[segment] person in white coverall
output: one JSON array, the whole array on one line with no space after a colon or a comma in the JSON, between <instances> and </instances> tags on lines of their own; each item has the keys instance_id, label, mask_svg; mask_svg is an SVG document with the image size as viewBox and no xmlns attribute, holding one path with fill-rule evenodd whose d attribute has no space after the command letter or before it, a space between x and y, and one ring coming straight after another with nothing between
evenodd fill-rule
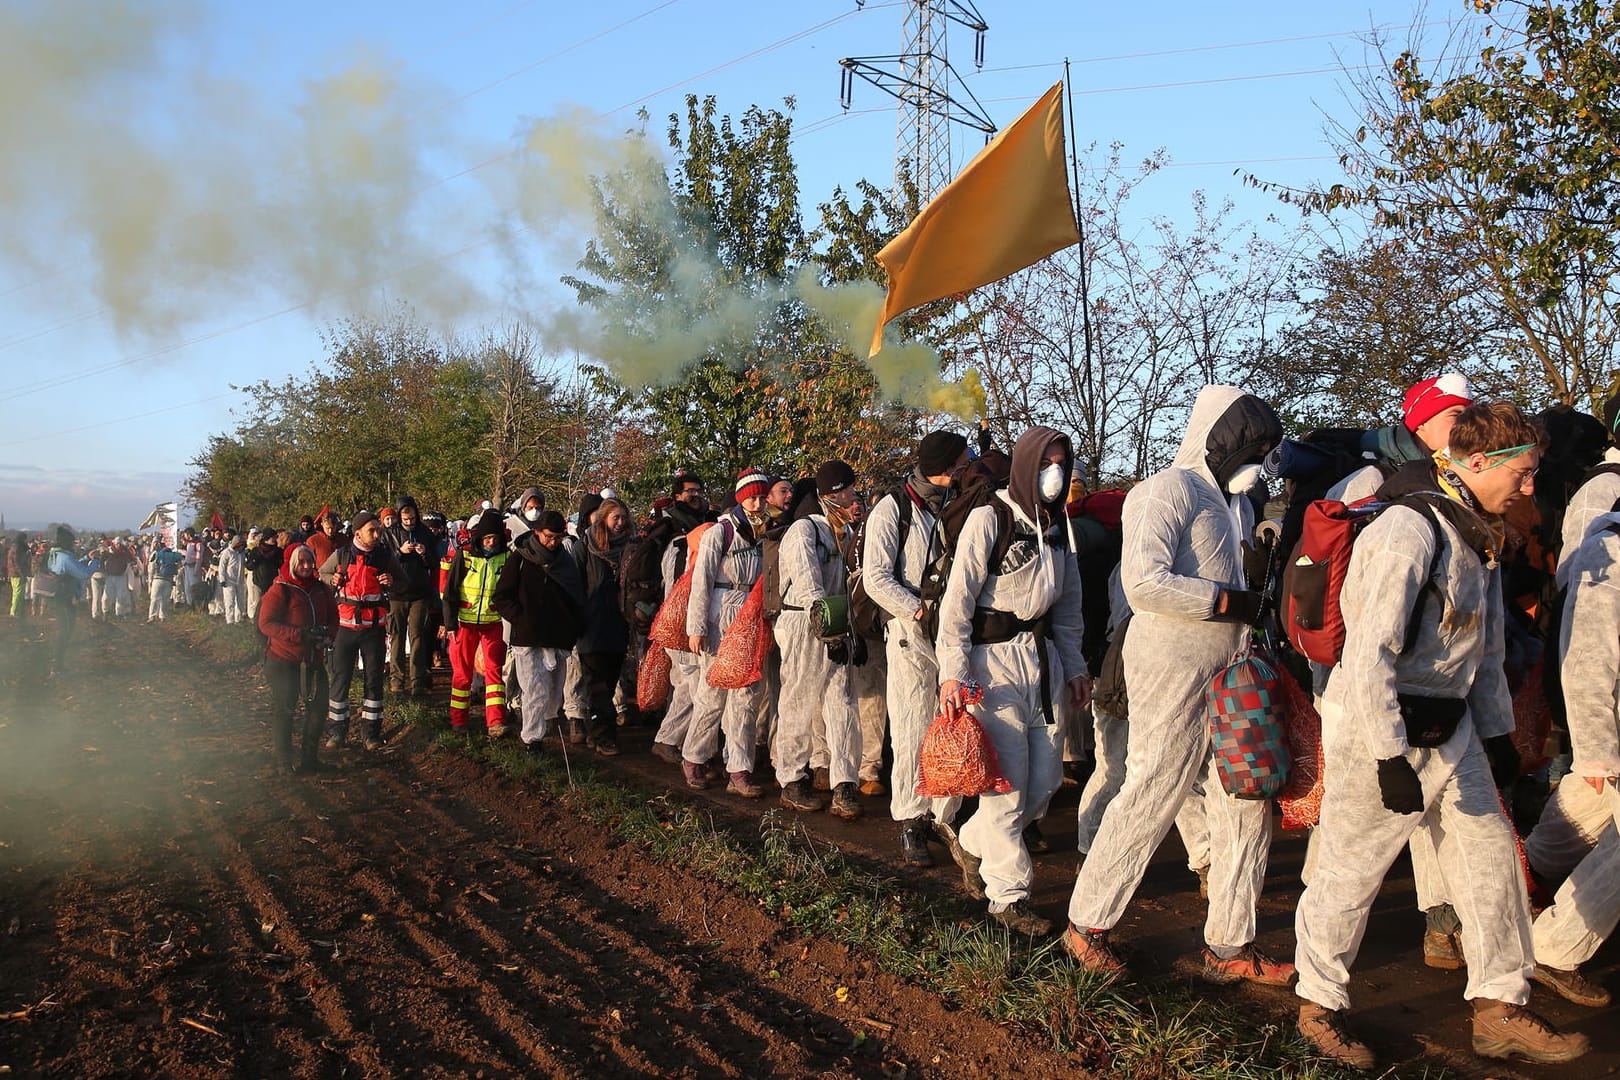
<instances>
[{"instance_id":1,"label":"person in white coverall","mask_svg":"<svg viewBox=\"0 0 1620 1080\"><path fill-rule=\"evenodd\" d=\"M1268 802L1226 796L1215 774L1204 697L1214 676L1231 662L1260 607L1260 595L1245 588L1243 519L1225 497L1230 483L1256 466L1281 439L1281 424L1266 403L1230 386L1210 385L1199 392L1173 465L1135 487L1124 502L1121 580L1133 617L1121 654L1131 707L1124 784L1105 812L1071 896L1066 944L1083 968L1101 973L1120 973L1125 969L1108 940L1197 778L1203 775L1210 851L1208 916L1205 924L1204 976L1214 982L1249 980L1281 986L1291 978L1292 966L1268 959L1255 949L1256 909L1269 853L1270 809Z\"/></svg>"},{"instance_id":2,"label":"person in white coverall","mask_svg":"<svg viewBox=\"0 0 1620 1080\"><path fill-rule=\"evenodd\" d=\"M1346 630L1341 659L1330 678L1321 709L1325 771L1317 866L1296 910L1299 1030L1320 1052L1352 1068L1372 1068L1375 1056L1345 1025L1349 977L1373 901L1390 865L1422 821L1438 838L1440 865L1461 921L1476 1053L1494 1057L1518 1056L1541 1062L1573 1060L1589 1048L1584 1036L1560 1034L1527 1009L1531 955L1528 900L1510 825L1501 807L1496 783L1518 772L1511 701L1503 668L1505 610L1497 561L1504 530L1500 514L1533 490L1541 433L1512 405L1475 403L1457 417L1434 496L1410 496L1367 525L1357 539L1340 595Z\"/></svg>"},{"instance_id":3,"label":"person in white coverall","mask_svg":"<svg viewBox=\"0 0 1620 1080\"><path fill-rule=\"evenodd\" d=\"M981 878L992 918L1013 930L1030 935L1050 934L1053 925L1028 906L1034 867L1022 836L1033 815L1062 781L1061 728L1065 707L1086 708L1090 698L1090 682L1081 649L1083 626L1080 577L1063 508L1074 457L1068 436L1038 425L1021 436L1012 452L1008 486L967 516L960 534L939 611L938 655L942 711L964 709L963 684L971 681L983 688L983 702L972 710L994 746L1001 771L1012 787L1006 794L981 793L977 810L958 834L965 860L964 873Z\"/></svg>"},{"instance_id":4,"label":"person in white coverall","mask_svg":"<svg viewBox=\"0 0 1620 1080\"><path fill-rule=\"evenodd\" d=\"M782 536L778 555L783 607L773 630L781 656L777 724L771 761L782 789L781 804L793 810L812 811L827 808L834 816L853 820L863 813L855 786L862 744L854 690L850 635L830 644L816 635L812 606L828 597L847 597L847 567L842 554L852 528L852 508L858 499L854 472L846 462L825 461L816 471L814 494L795 508L795 518ZM823 721L832 795L829 806L810 785L814 721Z\"/></svg>"},{"instance_id":5,"label":"person in white coverall","mask_svg":"<svg viewBox=\"0 0 1620 1080\"><path fill-rule=\"evenodd\" d=\"M932 836L931 817L948 826L961 800L930 800L916 794L921 742L937 708L938 668L920 589L929 567L940 555L941 536L936 520L949 496L953 473L968 462L967 439L958 433L943 430L930 433L919 442L917 467L900 488L876 500L868 516L863 537L862 578L867 593L890 617L885 629L889 725L893 756L890 780L890 815L901 826L902 858L912 866L933 865L926 841Z\"/></svg>"},{"instance_id":6,"label":"person in white coverall","mask_svg":"<svg viewBox=\"0 0 1620 1080\"><path fill-rule=\"evenodd\" d=\"M1611 445L1606 449L1603 459L1572 497L1565 511L1562 528L1562 551L1566 557L1579 547L1588 533L1590 525L1598 516L1612 512L1620 505L1620 393L1615 393L1605 401L1599 417L1609 433ZM1569 585L1565 565L1561 563L1556 572L1556 581L1561 588Z\"/></svg>"},{"instance_id":7,"label":"person in white coverall","mask_svg":"<svg viewBox=\"0 0 1620 1080\"><path fill-rule=\"evenodd\" d=\"M1606 513L1591 520L1585 540L1560 562L1569 582L1560 636L1564 692L1573 754L1572 772L1564 778L1525 845L1533 869L1545 879L1564 878L1552 902L1533 922L1532 937L1536 968L1531 978L1573 1002L1595 1008L1609 1004L1610 994L1578 971L1620 922L1620 839L1614 824L1620 793L1615 787L1620 774L1620 561L1620 513Z\"/></svg>"},{"instance_id":8,"label":"person in white coverall","mask_svg":"<svg viewBox=\"0 0 1620 1080\"><path fill-rule=\"evenodd\" d=\"M738 690L717 689L707 683L722 636L732 625L762 571L762 553L759 542L768 523L763 508L770 479L758 468L746 468L739 475L735 488L737 504L704 534L692 558L693 578L686 625L691 651L698 656L699 673L695 685L693 713L682 748L684 777L688 786L700 790L709 786L704 766L716 753L722 729L725 735L725 766L729 775L728 792L748 798L761 797L764 789L753 781L757 724L764 679Z\"/></svg>"},{"instance_id":9,"label":"person in white coverall","mask_svg":"<svg viewBox=\"0 0 1620 1080\"><path fill-rule=\"evenodd\" d=\"M699 667L698 658L694 653L682 650L667 650L671 663L671 691L664 715L654 739L652 752L655 757L672 764L681 764L681 752L692 717ZM670 596L679 580L686 572L690 553L698 547L703 533L713 527L713 522L701 522L685 535L676 537L666 548L661 558L660 569L665 598Z\"/></svg>"}]
</instances>

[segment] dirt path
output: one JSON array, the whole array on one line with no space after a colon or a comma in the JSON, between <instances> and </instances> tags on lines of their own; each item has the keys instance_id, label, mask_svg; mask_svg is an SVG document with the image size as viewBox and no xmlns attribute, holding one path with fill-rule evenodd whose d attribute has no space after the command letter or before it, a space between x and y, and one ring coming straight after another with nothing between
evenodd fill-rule
<instances>
[{"instance_id":1,"label":"dirt path","mask_svg":"<svg viewBox=\"0 0 1620 1080\"><path fill-rule=\"evenodd\" d=\"M842 948L799 937L750 903L671 870L473 762L407 732L383 755L339 754L337 770L317 778L278 779L267 768L266 694L254 668L230 672L200 659L174 632L138 626L100 630L76 649L81 675L56 685L37 680L37 649L0 626L0 1017L0 1062L18 1076L339 1076L999 1077L1077 1075L1079 1059L1050 1052L1039 1040L945 1007L937 997L880 973ZM1430 1048L1469 1076L1599 1075L1620 1070L1620 1039L1612 1010L1579 1010L1538 991L1536 1007L1592 1036L1599 1051L1571 1071L1485 1069L1467 1054L1461 975L1422 968L1409 879L1400 878L1380 898L1356 974L1357 1022L1386 1059L1409 1059ZM1159 855L1118 937L1146 971L1171 971L1198 947L1203 910L1172 841ZM883 800L868 799L872 817L849 825L818 814L810 825L921 888L951 890L955 871L900 869ZM1289 955L1303 841L1286 837L1277 842L1261 918L1261 946ZM1074 873L1072 794L1043 824L1056 852L1038 860L1036 908L1061 919ZM674 769L631 751L610 768L672 787ZM704 797L720 815L756 815L764 806L713 793ZM1617 951L1606 947L1591 972L1614 985ZM1256 1008L1288 1009L1288 997L1260 991ZM626 746L643 748L651 734L629 731Z\"/></svg>"}]
</instances>

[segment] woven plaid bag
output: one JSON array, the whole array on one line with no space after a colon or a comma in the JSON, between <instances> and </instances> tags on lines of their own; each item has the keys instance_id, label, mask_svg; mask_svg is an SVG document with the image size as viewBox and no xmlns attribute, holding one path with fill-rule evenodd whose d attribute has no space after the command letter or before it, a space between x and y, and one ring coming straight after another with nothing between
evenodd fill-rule
<instances>
[{"instance_id":1,"label":"woven plaid bag","mask_svg":"<svg viewBox=\"0 0 1620 1080\"><path fill-rule=\"evenodd\" d=\"M1279 674L1267 659L1246 649L1235 661L1217 674L1206 693L1207 712L1217 773L1224 790L1235 799L1271 799L1283 791L1289 775L1290 753L1284 734Z\"/></svg>"}]
</instances>

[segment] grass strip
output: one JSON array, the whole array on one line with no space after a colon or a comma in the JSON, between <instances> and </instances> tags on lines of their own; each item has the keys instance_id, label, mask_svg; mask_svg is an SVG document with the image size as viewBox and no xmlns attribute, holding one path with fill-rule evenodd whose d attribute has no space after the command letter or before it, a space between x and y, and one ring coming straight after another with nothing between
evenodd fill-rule
<instances>
[{"instance_id":1,"label":"grass strip","mask_svg":"<svg viewBox=\"0 0 1620 1080\"><path fill-rule=\"evenodd\" d=\"M1078 1051L1097 1073L1138 1077L1254 1078L1291 1077L1313 1080L1358 1076L1315 1057L1284 1016L1256 1014L1252 1004L1216 1000L1186 980L1121 983L1099 978L1077 969L1058 940L1035 941L981 920L960 918L960 902L931 895L850 861L835 845L770 811L761 820L758 839L752 842L716 825L711 815L668 793L654 794L599 775L588 751L572 750L567 763L553 750L532 758L517 740L492 741L450 730L444 711L419 700L391 703L394 718L431 733L439 747L467 755L541 791L572 812L642 846L654 859L739 891L802 933L828 939L865 952L888 974L906 978L991 1019L1043 1035L1058 1051ZM1444 1069L1415 1063L1383 1075L1444 1078Z\"/></svg>"}]
</instances>

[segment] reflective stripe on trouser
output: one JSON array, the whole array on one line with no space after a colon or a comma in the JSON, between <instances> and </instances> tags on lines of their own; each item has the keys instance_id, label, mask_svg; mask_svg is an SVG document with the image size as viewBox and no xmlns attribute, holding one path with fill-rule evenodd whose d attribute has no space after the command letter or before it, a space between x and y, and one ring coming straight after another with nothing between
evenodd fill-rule
<instances>
[{"instance_id":1,"label":"reflective stripe on trouser","mask_svg":"<svg viewBox=\"0 0 1620 1080\"><path fill-rule=\"evenodd\" d=\"M344 738L348 732L350 706L347 700L341 701L329 700L328 707L327 732L328 737Z\"/></svg>"},{"instance_id":2,"label":"reflective stripe on trouser","mask_svg":"<svg viewBox=\"0 0 1620 1080\"><path fill-rule=\"evenodd\" d=\"M1465 999L1483 998L1522 1004L1528 1001L1531 945L1528 899L1510 825L1502 810L1486 756L1467 717L1449 742L1432 750L1412 750L1406 755L1417 771L1428 809L1424 814L1399 815L1384 808L1375 765L1339 709L1329 702L1322 710L1325 768L1318 866L1296 909L1298 996L1337 1011L1349 1008L1348 980L1373 903L1390 866L1421 820L1435 833L1443 877L1455 886L1451 899L1461 922L1463 952L1469 959Z\"/></svg>"},{"instance_id":3,"label":"reflective stripe on trouser","mask_svg":"<svg viewBox=\"0 0 1620 1080\"><path fill-rule=\"evenodd\" d=\"M952 822L962 801L958 798L928 800L916 793L921 744L925 733L938 709L938 671L933 645L916 626L900 629L892 621L888 627L885 648L887 667L887 699L890 739L893 751L890 781L890 814L894 821L905 821L924 816L931 811L936 819L948 823Z\"/></svg>"},{"instance_id":4,"label":"reflective stripe on trouser","mask_svg":"<svg viewBox=\"0 0 1620 1080\"><path fill-rule=\"evenodd\" d=\"M509 651L513 674L523 702L521 736L525 743L537 742L546 737L561 704L569 651L562 649L513 645Z\"/></svg>"},{"instance_id":5,"label":"reflective stripe on trouser","mask_svg":"<svg viewBox=\"0 0 1620 1080\"><path fill-rule=\"evenodd\" d=\"M698 665L696 657L688 652L669 650L671 662L671 679L672 689L666 712L654 740L667 746L682 747L691 723L693 708L694 683L698 677Z\"/></svg>"},{"instance_id":6,"label":"reflective stripe on trouser","mask_svg":"<svg viewBox=\"0 0 1620 1080\"><path fill-rule=\"evenodd\" d=\"M688 762L702 764L713 758L719 747L719 736L723 730L725 737L725 764L728 772L752 771L754 763L755 745L760 699L764 692L764 679L742 690L721 690L708 685L707 677L715 662L715 656L705 652L699 655L699 670L693 685L693 713L682 748L683 758Z\"/></svg>"},{"instance_id":7,"label":"reflective stripe on trouser","mask_svg":"<svg viewBox=\"0 0 1620 1080\"><path fill-rule=\"evenodd\" d=\"M994 746L1001 771L1013 788L1006 794L981 793L978 808L959 832L962 848L981 859L980 871L990 903L1010 904L1028 897L1034 868L1021 834L1061 782L1060 726L1045 724L1037 648L1047 647L1053 688L1061 689L1066 681L1054 646L1025 631L1007 642L974 646L969 655L969 676L985 688L983 703L973 710Z\"/></svg>"},{"instance_id":8,"label":"reflective stripe on trouser","mask_svg":"<svg viewBox=\"0 0 1620 1080\"><path fill-rule=\"evenodd\" d=\"M366 738L371 739L379 738L381 734L384 708L384 700L367 698L362 701L361 716L364 727L363 730Z\"/></svg>"},{"instance_id":9,"label":"reflective stripe on trouser","mask_svg":"<svg viewBox=\"0 0 1620 1080\"><path fill-rule=\"evenodd\" d=\"M1076 926L1107 930L1117 925L1143 877L1150 860L1174 823L1183 823L1185 844L1193 850L1200 847L1196 805L1188 806L1195 782L1202 778L1206 793L1201 800L1208 835L1209 905L1204 932L1206 943L1219 955L1230 956L1254 939L1257 901L1263 884L1270 842L1270 802L1233 799L1223 791L1215 774L1203 708L1183 709L1175 687L1167 687L1168 696L1153 702L1146 693L1133 701L1128 726L1125 775L1119 791L1106 808L1070 898L1069 918Z\"/></svg>"},{"instance_id":10,"label":"reflective stripe on trouser","mask_svg":"<svg viewBox=\"0 0 1620 1080\"><path fill-rule=\"evenodd\" d=\"M1573 811L1589 829L1601 814L1609 820L1595 831L1598 843L1574 869L1555 894L1554 903L1535 919L1532 930L1534 959L1539 964L1564 970L1572 970L1589 960L1620 922L1620 835L1614 824L1614 811L1620 804L1620 793L1609 783L1600 795L1581 778L1570 774L1563 779L1558 790L1559 798L1546 806L1555 815ZM1544 811L1542 821L1547 822L1549 814Z\"/></svg>"},{"instance_id":11,"label":"reflective stripe on trouser","mask_svg":"<svg viewBox=\"0 0 1620 1080\"><path fill-rule=\"evenodd\" d=\"M452 726L461 728L467 724L472 679L475 671L483 677L485 684L484 702L486 724L491 727L505 722L505 687L500 676L506 655L501 623L488 624L461 624L452 638L450 653L452 672L450 714Z\"/></svg>"},{"instance_id":12,"label":"reflective stripe on trouser","mask_svg":"<svg viewBox=\"0 0 1620 1080\"><path fill-rule=\"evenodd\" d=\"M772 762L779 783L783 785L805 778L812 763L815 721L823 720L830 782L834 785L856 781L860 749L859 719L852 692L849 664L834 663L828 656L826 645L811 633L809 612L785 611L778 618L774 633L781 655L781 692L778 698L778 725L772 748Z\"/></svg>"}]
</instances>

